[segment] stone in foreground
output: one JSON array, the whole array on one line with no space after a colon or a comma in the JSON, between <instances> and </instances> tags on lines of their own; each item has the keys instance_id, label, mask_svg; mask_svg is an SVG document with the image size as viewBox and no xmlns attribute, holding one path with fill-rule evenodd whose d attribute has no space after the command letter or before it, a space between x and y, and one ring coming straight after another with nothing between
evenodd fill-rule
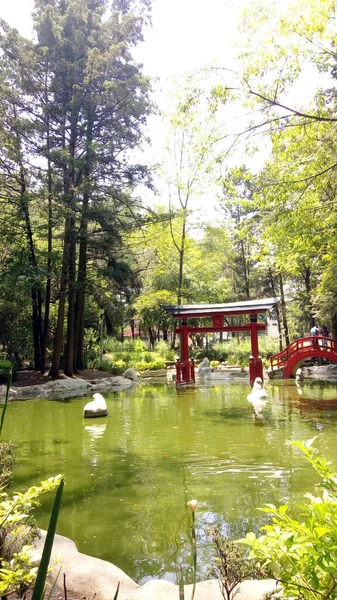
<instances>
[{"instance_id":1,"label":"stone in foreground","mask_svg":"<svg viewBox=\"0 0 337 600\"><path fill-rule=\"evenodd\" d=\"M84 408L84 418L88 418L103 417L108 416L108 411L105 399L100 393L95 393L93 396L93 401L87 404Z\"/></svg>"},{"instance_id":2,"label":"stone in foreground","mask_svg":"<svg viewBox=\"0 0 337 600\"><path fill-rule=\"evenodd\" d=\"M66 575L66 585L68 594L80 598L84 597L99 600L110 600L114 597L119 581L120 585L118 600L177 600L179 593L178 586L170 582L162 580L150 580L142 586L135 582L119 568L111 563L78 552L75 544L69 539L59 535L55 535L50 566L51 570L48 576L49 583L54 583L56 592L63 593L63 576ZM275 593L275 582L271 580L246 580L239 585L235 596L235 600L262 600L266 594ZM214 579L197 583L195 593L194 600L223 600L218 581ZM46 535L46 531L41 531L41 538L35 541L35 559L37 565L41 554ZM185 598L191 598L193 586L190 584L185 586ZM53 560L58 558L56 568Z\"/></svg>"}]
</instances>

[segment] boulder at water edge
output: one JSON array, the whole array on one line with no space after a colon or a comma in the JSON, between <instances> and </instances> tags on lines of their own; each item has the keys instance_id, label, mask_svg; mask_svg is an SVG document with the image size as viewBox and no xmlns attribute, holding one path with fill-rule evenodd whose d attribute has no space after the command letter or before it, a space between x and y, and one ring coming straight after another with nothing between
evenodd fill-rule
<instances>
[{"instance_id":1,"label":"boulder at water edge","mask_svg":"<svg viewBox=\"0 0 337 600\"><path fill-rule=\"evenodd\" d=\"M133 368L129 368L123 373L123 377L130 380L134 382L138 382L138 373Z\"/></svg>"},{"instance_id":2,"label":"boulder at water edge","mask_svg":"<svg viewBox=\"0 0 337 600\"><path fill-rule=\"evenodd\" d=\"M84 408L84 418L88 418L101 417L108 416L108 412L106 402L103 396L99 393L95 393L93 396L93 401L87 404Z\"/></svg>"},{"instance_id":3,"label":"boulder at water edge","mask_svg":"<svg viewBox=\"0 0 337 600\"><path fill-rule=\"evenodd\" d=\"M205 357L200 365L199 364L198 371L198 375L201 376L208 376L212 374L212 369L210 366L209 358Z\"/></svg>"}]
</instances>

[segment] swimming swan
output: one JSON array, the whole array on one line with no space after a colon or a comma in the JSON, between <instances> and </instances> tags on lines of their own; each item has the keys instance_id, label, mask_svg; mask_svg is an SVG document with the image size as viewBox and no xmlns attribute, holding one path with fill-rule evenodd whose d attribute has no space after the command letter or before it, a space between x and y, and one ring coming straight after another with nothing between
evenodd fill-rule
<instances>
[{"instance_id":1,"label":"swimming swan","mask_svg":"<svg viewBox=\"0 0 337 600\"><path fill-rule=\"evenodd\" d=\"M247 396L247 400L252 403L254 404L258 403L260 399L268 398L268 394L266 392L263 387L263 382L261 378L262 377L257 377L254 382L253 388L251 393Z\"/></svg>"}]
</instances>

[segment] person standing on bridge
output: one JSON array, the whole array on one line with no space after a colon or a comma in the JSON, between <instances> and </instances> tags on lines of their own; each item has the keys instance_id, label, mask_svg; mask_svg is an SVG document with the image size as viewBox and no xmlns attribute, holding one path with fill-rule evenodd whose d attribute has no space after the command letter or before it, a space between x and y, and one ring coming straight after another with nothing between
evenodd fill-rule
<instances>
[{"instance_id":1,"label":"person standing on bridge","mask_svg":"<svg viewBox=\"0 0 337 600\"><path fill-rule=\"evenodd\" d=\"M320 330L318 325L314 325L311 329L311 331L310 332L314 339L313 340L313 346L315 349L319 349L319 344L318 337L320 334Z\"/></svg>"}]
</instances>

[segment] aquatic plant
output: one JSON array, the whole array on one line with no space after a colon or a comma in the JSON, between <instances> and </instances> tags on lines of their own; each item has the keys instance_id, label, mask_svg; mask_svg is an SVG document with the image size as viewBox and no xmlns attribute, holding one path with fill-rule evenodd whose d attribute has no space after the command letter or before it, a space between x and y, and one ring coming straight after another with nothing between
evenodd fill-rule
<instances>
[{"instance_id":1,"label":"aquatic plant","mask_svg":"<svg viewBox=\"0 0 337 600\"><path fill-rule=\"evenodd\" d=\"M279 585L278 598L301 598L307 600L315 600L319 598L326 600L336 598L337 584L337 471L331 467L331 463L319 456L318 449L312 446L314 439L306 441L295 441L289 443L303 452L305 458L312 466L320 478L320 483L315 488L315 494L307 493L303 503L297 507L299 514L298 518L292 518L290 508L286 504L279 507L269 504L259 510L272 515L272 523L260 528L266 533L258 538L253 532L248 533L245 538L239 541L250 546L250 557L257 559L258 575L273 578Z\"/></svg>"},{"instance_id":2,"label":"aquatic plant","mask_svg":"<svg viewBox=\"0 0 337 600\"><path fill-rule=\"evenodd\" d=\"M220 591L224 599L228 600L232 600L239 591L239 584L245 579L252 576L253 569L251 561L246 560L245 555L245 550L239 546L239 544L222 535L217 526L206 528L206 533L211 539L215 546L216 554L213 564L209 571L209 575L217 579L219 583Z\"/></svg>"},{"instance_id":3,"label":"aquatic plant","mask_svg":"<svg viewBox=\"0 0 337 600\"><path fill-rule=\"evenodd\" d=\"M195 594L196 582L196 576L197 554L196 538L195 519L195 512L197 508L197 500L190 500L187 504L190 509L191 513L192 522L191 527L191 549L192 553L193 573L193 582L192 595L191 600L193 600Z\"/></svg>"}]
</instances>

